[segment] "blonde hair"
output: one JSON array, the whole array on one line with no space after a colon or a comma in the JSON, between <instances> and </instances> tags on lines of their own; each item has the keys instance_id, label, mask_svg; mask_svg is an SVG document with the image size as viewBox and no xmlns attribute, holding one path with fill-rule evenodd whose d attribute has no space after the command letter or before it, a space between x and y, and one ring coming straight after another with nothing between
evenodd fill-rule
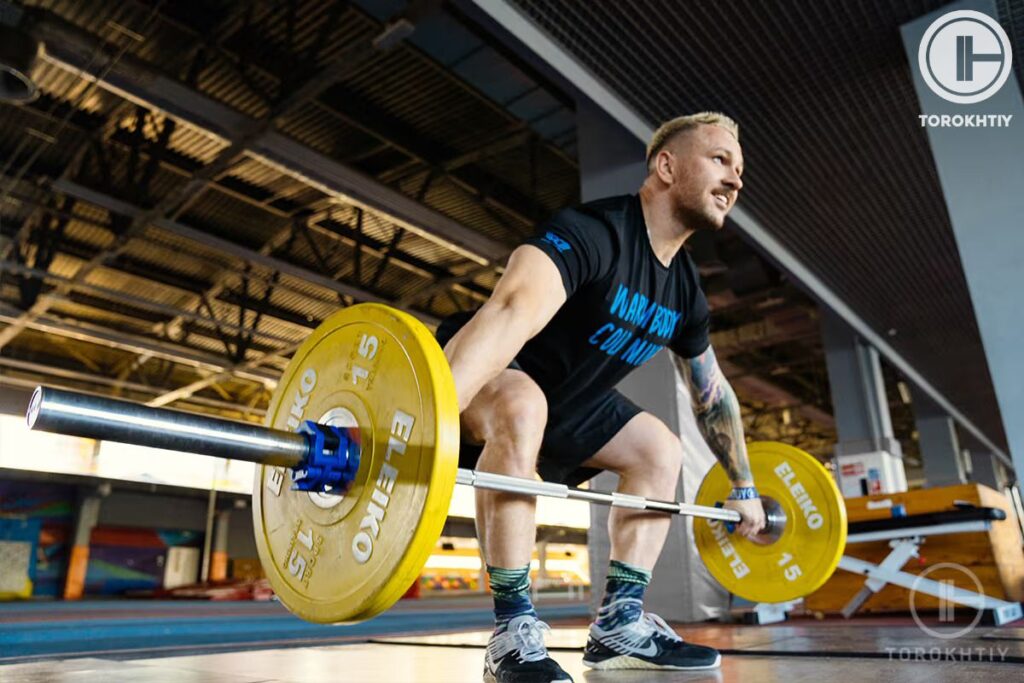
<instances>
[{"instance_id":1,"label":"blonde hair","mask_svg":"<svg viewBox=\"0 0 1024 683\"><path fill-rule=\"evenodd\" d=\"M739 140L739 127L736 121L723 113L706 111L689 115L677 117L662 124L654 133L647 147L647 161L649 169L655 157L670 141L680 133L687 130L691 130L702 124L716 125L726 130Z\"/></svg>"}]
</instances>

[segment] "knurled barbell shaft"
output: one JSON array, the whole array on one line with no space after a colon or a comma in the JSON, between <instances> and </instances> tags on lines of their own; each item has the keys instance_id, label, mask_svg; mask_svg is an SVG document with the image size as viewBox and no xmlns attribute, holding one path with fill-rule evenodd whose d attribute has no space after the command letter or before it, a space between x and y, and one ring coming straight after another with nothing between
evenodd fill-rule
<instances>
[{"instance_id":1,"label":"knurled barbell shaft","mask_svg":"<svg viewBox=\"0 0 1024 683\"><path fill-rule=\"evenodd\" d=\"M309 446L307 439L301 434L174 410L150 407L132 402L47 387L37 387L31 399L26 418L30 429L244 461L267 465L298 468L307 460ZM638 496L581 489L564 485L459 468L456 483L484 489L535 496L579 500L615 507L671 513L737 523L741 521L741 515L733 510L684 503L648 499Z\"/></svg>"},{"instance_id":2,"label":"knurled barbell shaft","mask_svg":"<svg viewBox=\"0 0 1024 683\"><path fill-rule=\"evenodd\" d=\"M740 514L733 510L684 503L649 499L634 495L574 488L566 485L459 468L457 476L457 483L485 489L536 496L578 500L615 507L632 509L657 511L738 523L742 520Z\"/></svg>"}]
</instances>

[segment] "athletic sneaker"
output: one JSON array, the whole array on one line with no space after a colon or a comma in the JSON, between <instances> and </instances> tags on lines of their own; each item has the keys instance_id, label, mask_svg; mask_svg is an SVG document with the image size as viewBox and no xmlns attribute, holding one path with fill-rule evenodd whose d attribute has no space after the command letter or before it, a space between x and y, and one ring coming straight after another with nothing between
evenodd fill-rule
<instances>
[{"instance_id":1,"label":"athletic sneaker","mask_svg":"<svg viewBox=\"0 0 1024 683\"><path fill-rule=\"evenodd\" d=\"M592 623L583 659L584 665L598 670L629 669L702 670L717 668L720 664L720 656L717 650L708 647L687 643L658 615L642 612L639 620L613 627L605 630Z\"/></svg>"},{"instance_id":2,"label":"athletic sneaker","mask_svg":"<svg viewBox=\"0 0 1024 683\"><path fill-rule=\"evenodd\" d=\"M513 618L507 625L506 630L493 634L487 646L483 679L487 683L572 683L572 678L549 656L544 643L543 631L550 631L549 626L530 613Z\"/></svg>"}]
</instances>

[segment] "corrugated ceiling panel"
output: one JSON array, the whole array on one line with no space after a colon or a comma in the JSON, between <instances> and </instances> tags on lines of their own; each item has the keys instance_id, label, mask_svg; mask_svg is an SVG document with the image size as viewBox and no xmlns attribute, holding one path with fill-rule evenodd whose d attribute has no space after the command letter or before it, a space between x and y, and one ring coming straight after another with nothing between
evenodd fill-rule
<instances>
[{"instance_id":1,"label":"corrugated ceiling panel","mask_svg":"<svg viewBox=\"0 0 1024 683\"><path fill-rule=\"evenodd\" d=\"M237 64L223 57L216 60L203 71L197 82L197 88L206 95L253 118L263 118L270 112L264 94L274 92L277 84L274 80L255 70L247 70L244 79L240 74Z\"/></svg>"},{"instance_id":2,"label":"corrugated ceiling panel","mask_svg":"<svg viewBox=\"0 0 1024 683\"><path fill-rule=\"evenodd\" d=\"M109 247L113 242L115 238L111 231L93 224L80 221L69 221L64 234L66 238L76 241L97 249L103 249ZM76 214L83 213L76 210Z\"/></svg>"},{"instance_id":3,"label":"corrugated ceiling panel","mask_svg":"<svg viewBox=\"0 0 1024 683\"><path fill-rule=\"evenodd\" d=\"M333 158L342 160L360 157L380 147L382 143L379 139L350 126L341 125L337 116L321 105L313 102L302 107L283 121L280 126L280 131L302 143Z\"/></svg>"},{"instance_id":4,"label":"corrugated ceiling panel","mask_svg":"<svg viewBox=\"0 0 1024 683\"><path fill-rule=\"evenodd\" d=\"M181 258L184 252L156 241L152 241L148 239L132 239L123 252L125 256L144 263L150 263L161 271L175 274L185 280L192 281L201 286L212 280L221 269L216 262L202 259L190 258ZM155 234L156 229L150 228L146 235Z\"/></svg>"},{"instance_id":5,"label":"corrugated ceiling panel","mask_svg":"<svg viewBox=\"0 0 1024 683\"><path fill-rule=\"evenodd\" d=\"M286 229L290 222L235 198L219 193L207 192L191 206L182 218L182 222L193 227L199 227L228 240L256 250L280 231Z\"/></svg>"}]
</instances>

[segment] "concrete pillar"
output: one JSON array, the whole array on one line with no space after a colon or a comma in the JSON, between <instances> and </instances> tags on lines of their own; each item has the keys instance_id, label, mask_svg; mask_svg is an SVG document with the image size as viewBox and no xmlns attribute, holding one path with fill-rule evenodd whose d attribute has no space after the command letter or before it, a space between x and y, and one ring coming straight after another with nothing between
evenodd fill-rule
<instances>
[{"instance_id":1,"label":"concrete pillar","mask_svg":"<svg viewBox=\"0 0 1024 683\"><path fill-rule=\"evenodd\" d=\"M1024 471L1024 359L1019 343L1024 336L1024 316L1020 316L1020 293L1024 288L1024 270L1021 266L1024 250L1024 232L1020 228L1024 207L1024 119L1024 101L1011 59L1012 50L1001 45L999 33L977 17L955 22L951 19L925 45L926 66L934 83L930 86L921 70L919 57L924 35L936 20L957 9L973 11L1000 22L1004 32L1010 28L1011 17L1000 13L996 0L960 0L902 25L901 33L922 115L942 117L999 117L1010 124L999 127L925 127L970 297L976 320L990 375L978 379L992 382L1013 464L1018 473ZM986 55L984 62L971 60L970 74L956 68L965 62L956 54L959 35L973 35L969 56ZM939 95L945 86L979 93L984 99L969 103L949 101ZM990 446L1000 447L1001 433L985 434Z\"/></svg>"},{"instance_id":2,"label":"concrete pillar","mask_svg":"<svg viewBox=\"0 0 1024 683\"><path fill-rule=\"evenodd\" d=\"M836 455L882 450L897 456L901 455L901 447L894 437L878 352L860 340L851 327L830 311L825 311L822 317L822 330L838 440Z\"/></svg>"},{"instance_id":3,"label":"concrete pillar","mask_svg":"<svg viewBox=\"0 0 1024 683\"><path fill-rule=\"evenodd\" d=\"M230 524L231 510L227 509L217 513L215 527L209 574L209 581L225 581L228 577L228 543Z\"/></svg>"},{"instance_id":4,"label":"concrete pillar","mask_svg":"<svg viewBox=\"0 0 1024 683\"><path fill-rule=\"evenodd\" d=\"M582 100L577 107L577 129L581 177L581 193L584 201L637 192L646 176L645 146L592 103ZM695 621L717 616L728 603L728 596L709 576L698 558L688 520L676 515L647 593L647 605L657 605L657 613L666 618L681 621ZM643 408L662 419L677 434L681 429L680 415L688 417L691 434L686 439L683 475L677 489L677 498L692 501L701 480L714 459L696 430L688 400L680 403L674 366L668 352L663 351L630 375L617 388ZM591 583L591 609L595 612L603 596L610 551L607 523L609 510L602 506L592 506L588 537ZM612 491L617 486L618 476L603 472L590 483L594 489Z\"/></svg>"},{"instance_id":5,"label":"concrete pillar","mask_svg":"<svg viewBox=\"0 0 1024 683\"><path fill-rule=\"evenodd\" d=\"M879 355L875 349L864 342L847 323L826 309L822 317L822 333L838 440L834 450L843 496L856 497L870 493L899 492L907 489L901 446L894 436Z\"/></svg>"},{"instance_id":6,"label":"concrete pillar","mask_svg":"<svg viewBox=\"0 0 1024 683\"><path fill-rule=\"evenodd\" d=\"M89 546L91 533L97 522L102 499L100 495L89 495L81 501L77 516L73 542L70 552L63 596L67 600L79 600L83 595L89 555Z\"/></svg>"},{"instance_id":7,"label":"concrete pillar","mask_svg":"<svg viewBox=\"0 0 1024 683\"><path fill-rule=\"evenodd\" d=\"M967 475L962 450L954 422L946 412L921 391L913 390L912 401L926 484L929 487L949 486L966 483Z\"/></svg>"}]
</instances>

